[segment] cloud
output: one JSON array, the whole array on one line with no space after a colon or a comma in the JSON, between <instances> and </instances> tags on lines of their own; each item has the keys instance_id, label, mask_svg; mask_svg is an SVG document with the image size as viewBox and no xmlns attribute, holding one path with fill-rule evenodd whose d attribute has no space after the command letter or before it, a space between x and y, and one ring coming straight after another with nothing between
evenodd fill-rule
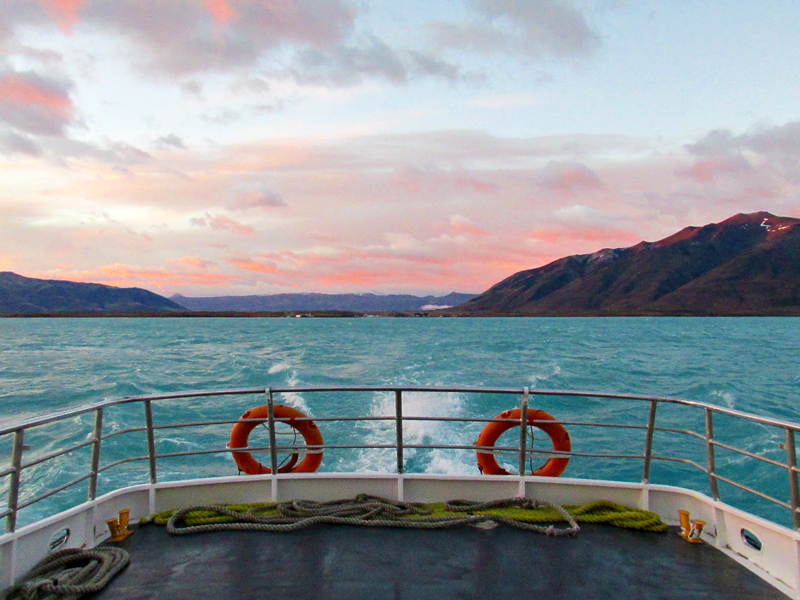
<instances>
[{"instance_id":1,"label":"cloud","mask_svg":"<svg viewBox=\"0 0 800 600\"><path fill-rule=\"evenodd\" d=\"M176 149L185 150L186 147L183 141L180 137L173 133L167 135L159 137L156 141L156 146L162 149L168 149L172 148Z\"/></svg>"},{"instance_id":2,"label":"cloud","mask_svg":"<svg viewBox=\"0 0 800 600\"><path fill-rule=\"evenodd\" d=\"M0 122L4 122L20 131L36 135L55 136L64 136L66 127L73 121L73 106L69 96L70 82L42 76L32 71L15 71L7 70L0 72Z\"/></svg>"},{"instance_id":3,"label":"cloud","mask_svg":"<svg viewBox=\"0 0 800 600\"><path fill-rule=\"evenodd\" d=\"M678 168L678 173L706 186L731 199L739 198L744 194L761 201L770 200L774 202L778 197L784 197L800 184L800 120L776 126L760 125L744 133L736 135L731 130L719 129L711 131L696 142L683 146L689 154L699 158L691 166Z\"/></svg>"},{"instance_id":4,"label":"cloud","mask_svg":"<svg viewBox=\"0 0 800 600\"><path fill-rule=\"evenodd\" d=\"M236 283L240 283L241 280L233 276L221 273L211 273L205 272L199 273L138 266L121 263L114 263L83 270L67 269L33 272L30 276L91 283L98 283L122 287L141 287L158 290L161 294L189 287L212 287L229 286Z\"/></svg>"},{"instance_id":5,"label":"cloud","mask_svg":"<svg viewBox=\"0 0 800 600\"><path fill-rule=\"evenodd\" d=\"M484 236L489 235L487 231L479 227L475 226L471 220L461 215L453 215L450 219L450 225L449 229L451 234L455 236Z\"/></svg>"},{"instance_id":6,"label":"cloud","mask_svg":"<svg viewBox=\"0 0 800 600\"><path fill-rule=\"evenodd\" d=\"M264 184L259 183L254 185L240 186L235 190L235 199L228 204L228 208L235 211L247 211L253 209L259 209L282 208L287 206L280 194L271 190Z\"/></svg>"},{"instance_id":7,"label":"cloud","mask_svg":"<svg viewBox=\"0 0 800 600\"><path fill-rule=\"evenodd\" d=\"M94 26L112 29L129 38L140 50L141 66L144 72L156 71L174 78L209 71L224 71L255 66L260 57L285 45L293 45L326 48L342 41L352 30L355 14L350 5L342 0L256 0L188 2L184 0L159 0L157 11L144 9L140 0L94 0L81 14L81 21Z\"/></svg>"},{"instance_id":8,"label":"cloud","mask_svg":"<svg viewBox=\"0 0 800 600\"><path fill-rule=\"evenodd\" d=\"M212 266L216 266L218 264L214 261L206 260L196 256L186 256L175 259L171 259L169 262L175 263L199 269L204 270Z\"/></svg>"},{"instance_id":9,"label":"cloud","mask_svg":"<svg viewBox=\"0 0 800 600\"><path fill-rule=\"evenodd\" d=\"M702 156L715 156L748 151L767 156L783 156L800 157L800 121L796 121L777 126L762 126L743 134L735 135L729 130L723 129L713 130L696 142L685 146L686 150L693 155Z\"/></svg>"},{"instance_id":10,"label":"cloud","mask_svg":"<svg viewBox=\"0 0 800 600\"><path fill-rule=\"evenodd\" d=\"M741 155L733 155L731 156L725 156L713 157L698 161L687 168L679 169L678 173L684 175L699 182L708 182L720 176L730 176L745 175L752 172L753 168L747 160Z\"/></svg>"},{"instance_id":11,"label":"cloud","mask_svg":"<svg viewBox=\"0 0 800 600\"><path fill-rule=\"evenodd\" d=\"M214 231L228 231L242 235L251 236L255 234L255 230L251 227L229 218L223 215L214 215L207 213L204 217L196 218L192 218L190 222L194 225L210 227Z\"/></svg>"},{"instance_id":12,"label":"cloud","mask_svg":"<svg viewBox=\"0 0 800 600\"><path fill-rule=\"evenodd\" d=\"M263 56L288 46L328 48L342 42L352 32L356 14L352 4L346 0L160 0L156 3L139 0L3 0L0 4L0 41L11 38L17 30L30 26L39 27L54 24L68 33L78 23L84 31L114 32L126 38L134 47L138 66L143 73L180 78L203 72L221 72L254 67Z\"/></svg>"},{"instance_id":13,"label":"cloud","mask_svg":"<svg viewBox=\"0 0 800 600\"><path fill-rule=\"evenodd\" d=\"M363 35L356 44L350 45L343 44L330 48L321 48L311 47L300 50L296 53L292 66L284 70L271 73L274 77L291 79L300 84L307 84L343 87L356 85L368 78L383 79L395 84L407 84L410 80L422 77L436 77L451 81L457 81L465 77L457 66L440 59L415 51L398 51L373 35Z\"/></svg>"},{"instance_id":14,"label":"cloud","mask_svg":"<svg viewBox=\"0 0 800 600\"><path fill-rule=\"evenodd\" d=\"M584 189L601 188L601 183L599 177L592 169L580 163L572 162L550 161L540 172L537 177L537 185L555 190L569 192Z\"/></svg>"},{"instance_id":15,"label":"cloud","mask_svg":"<svg viewBox=\"0 0 800 600\"><path fill-rule=\"evenodd\" d=\"M473 174L463 170L445 170L434 167L423 168L410 166L405 166L398 169L396 173L397 183L406 190L413 193L442 191L449 188L461 191L482 194L489 194L496 190L496 184L482 179Z\"/></svg>"},{"instance_id":16,"label":"cloud","mask_svg":"<svg viewBox=\"0 0 800 600\"><path fill-rule=\"evenodd\" d=\"M78 20L79 12L86 6L86 0L44 0L43 2L50 16L57 24L59 28L66 32L70 32L73 26Z\"/></svg>"},{"instance_id":17,"label":"cloud","mask_svg":"<svg viewBox=\"0 0 800 600\"><path fill-rule=\"evenodd\" d=\"M188 80L180 83L179 88L185 93L191 95L198 96L202 96L203 86L202 82L195 80Z\"/></svg>"},{"instance_id":18,"label":"cloud","mask_svg":"<svg viewBox=\"0 0 800 600\"><path fill-rule=\"evenodd\" d=\"M457 22L437 22L430 25L435 41L440 48L484 55L507 54L538 60L550 56L558 58L580 58L590 56L600 45L600 37L588 24L584 15L569 2L554 0L470 0L469 5L475 14L472 20Z\"/></svg>"},{"instance_id":19,"label":"cloud","mask_svg":"<svg viewBox=\"0 0 800 600\"><path fill-rule=\"evenodd\" d=\"M205 7L211 15L218 27L223 26L232 19L238 17L237 13L233 10L225 0L205 0Z\"/></svg>"},{"instance_id":20,"label":"cloud","mask_svg":"<svg viewBox=\"0 0 800 600\"><path fill-rule=\"evenodd\" d=\"M11 132L0 138L0 151L10 154L23 154L34 157L38 157L42 156L44 152L43 148L30 137L19 135L13 132Z\"/></svg>"}]
</instances>

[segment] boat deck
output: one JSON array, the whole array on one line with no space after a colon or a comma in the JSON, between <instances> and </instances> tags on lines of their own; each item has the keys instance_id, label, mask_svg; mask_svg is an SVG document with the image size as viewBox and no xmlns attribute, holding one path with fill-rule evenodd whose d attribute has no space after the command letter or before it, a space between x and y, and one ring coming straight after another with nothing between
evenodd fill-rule
<instances>
[{"instance_id":1,"label":"boat deck","mask_svg":"<svg viewBox=\"0 0 800 600\"><path fill-rule=\"evenodd\" d=\"M293 533L225 532L172 536L162 527L147 525L119 544L131 553L131 565L94 598L122 600L167 599L328 599L472 599L534 598L538 600L571 598L686 599L787 599L785 595L722 553L705 544L688 544L672 528L668 534L645 533L602 525L581 525L581 533L574 537L549 537L504 526L486 530L465 526L444 530L414 530L336 526L319 526Z\"/></svg>"}]
</instances>

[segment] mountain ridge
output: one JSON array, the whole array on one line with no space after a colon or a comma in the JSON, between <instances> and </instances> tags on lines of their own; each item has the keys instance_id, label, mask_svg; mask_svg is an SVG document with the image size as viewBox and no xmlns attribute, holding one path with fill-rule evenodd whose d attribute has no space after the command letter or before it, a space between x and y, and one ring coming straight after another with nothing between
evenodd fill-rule
<instances>
[{"instance_id":1,"label":"mountain ridge","mask_svg":"<svg viewBox=\"0 0 800 600\"><path fill-rule=\"evenodd\" d=\"M120 288L100 284L30 278L4 270L0 275L0 315L18 314L22 315L60 313L156 313L185 311L185 308L157 294L141 288Z\"/></svg>"},{"instance_id":2,"label":"mountain ridge","mask_svg":"<svg viewBox=\"0 0 800 600\"><path fill-rule=\"evenodd\" d=\"M643 242L627 248L605 249L589 254L564 257L541 267L518 272L496 284L479 296L445 313L455 316L504 315L536 316L695 315L800 315L800 219L776 216L766 212L735 215L723 221L699 227L687 227L659 241Z\"/></svg>"}]
</instances>

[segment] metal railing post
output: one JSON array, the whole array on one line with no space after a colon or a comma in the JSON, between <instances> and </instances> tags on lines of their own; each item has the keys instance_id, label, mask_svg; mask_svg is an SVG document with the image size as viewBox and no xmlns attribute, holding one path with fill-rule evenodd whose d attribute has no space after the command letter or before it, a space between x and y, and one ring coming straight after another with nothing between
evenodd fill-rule
<instances>
[{"instance_id":1,"label":"metal railing post","mask_svg":"<svg viewBox=\"0 0 800 600\"><path fill-rule=\"evenodd\" d=\"M24 429L19 429L14 432L12 454L12 465L13 471L10 475L10 482L8 494L8 508L11 512L6 519L6 532L14 532L16 527L17 509L18 504L22 465L22 457L24 449Z\"/></svg>"},{"instance_id":2,"label":"metal railing post","mask_svg":"<svg viewBox=\"0 0 800 600\"><path fill-rule=\"evenodd\" d=\"M527 437L528 416L529 388L524 386L521 403L520 426L520 439L519 462L519 473L520 477L525 476L525 472Z\"/></svg>"},{"instance_id":3,"label":"metal railing post","mask_svg":"<svg viewBox=\"0 0 800 600\"><path fill-rule=\"evenodd\" d=\"M276 436L274 412L274 403L272 390L269 386L265 391L267 399L268 415L268 426L270 450L271 474L277 474L278 470L278 463L276 447Z\"/></svg>"},{"instance_id":4,"label":"metal railing post","mask_svg":"<svg viewBox=\"0 0 800 600\"><path fill-rule=\"evenodd\" d=\"M705 408L705 423L706 433L705 437L707 448L707 465L710 488L714 500L719 500L719 493L715 470L715 459L713 442L713 429L712 412L710 408Z\"/></svg>"},{"instance_id":5,"label":"metal railing post","mask_svg":"<svg viewBox=\"0 0 800 600\"><path fill-rule=\"evenodd\" d=\"M789 477L793 528L796 530L800 529L800 515L798 512L798 506L800 506L800 490L798 487L798 475L796 470L797 462L795 440L795 433L792 429L786 428L785 431L786 437L787 465Z\"/></svg>"},{"instance_id":6,"label":"metal railing post","mask_svg":"<svg viewBox=\"0 0 800 600\"><path fill-rule=\"evenodd\" d=\"M403 433L403 422L402 399L402 390L396 390L395 393L396 417L397 463L397 473L401 475L404 471Z\"/></svg>"},{"instance_id":7,"label":"metal railing post","mask_svg":"<svg viewBox=\"0 0 800 600\"><path fill-rule=\"evenodd\" d=\"M651 400L649 410L647 427L642 480L643 485L649 482L651 460L652 458L652 447L657 404L657 400Z\"/></svg>"},{"instance_id":8,"label":"metal railing post","mask_svg":"<svg viewBox=\"0 0 800 600\"><path fill-rule=\"evenodd\" d=\"M102 435L103 413L102 407L95 410L95 418L93 434L90 474L88 489L88 501L96 500L97 490L98 472L100 459L100 455Z\"/></svg>"},{"instance_id":9,"label":"metal railing post","mask_svg":"<svg viewBox=\"0 0 800 600\"><path fill-rule=\"evenodd\" d=\"M153 423L152 404L150 399L144 401L146 424L146 428L148 448L149 472L151 485L157 483L156 455Z\"/></svg>"}]
</instances>

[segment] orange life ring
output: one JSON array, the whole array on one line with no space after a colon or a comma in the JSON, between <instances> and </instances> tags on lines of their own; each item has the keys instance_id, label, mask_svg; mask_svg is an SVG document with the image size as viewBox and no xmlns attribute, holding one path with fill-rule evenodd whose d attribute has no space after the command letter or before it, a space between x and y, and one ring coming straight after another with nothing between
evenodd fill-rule
<instances>
[{"instance_id":1,"label":"orange life ring","mask_svg":"<svg viewBox=\"0 0 800 600\"><path fill-rule=\"evenodd\" d=\"M553 444L553 449L557 451L571 451L570 435L561 423L542 423L533 421L556 420L543 410L527 410L527 416L528 424L536 427L547 433ZM521 418L521 409L517 408L502 413L494 418L503 419L516 419L518 423L510 422L490 422L482 431L476 445L482 447L489 447L494 445L502 433L518 425ZM510 475L511 473L500 466L491 451L479 450L476 455L479 468L483 474L496 475ZM569 457L551 457L543 466L531 473L531 475L556 477L561 475L565 470L569 461Z\"/></svg>"},{"instance_id":2,"label":"orange life ring","mask_svg":"<svg viewBox=\"0 0 800 600\"><path fill-rule=\"evenodd\" d=\"M274 419L288 419L286 423L299 432L304 438L306 445L313 446L323 446L323 439L319 429L313 421L294 421L299 418L308 418L305 414L294 408L282 405L273 405ZM323 456L321 449L313 452L307 452L303 460L297 465L298 453L293 454L289 462L278 469L278 473L308 473L315 472L321 464ZM233 457L239 469L248 475L269 474L273 471L256 460L251 453L239 452L234 452ZM229 448L248 448L248 435L260 423L254 422L240 422L235 424L232 430ZM245 412L239 419L268 419L268 408L265 404Z\"/></svg>"}]
</instances>

